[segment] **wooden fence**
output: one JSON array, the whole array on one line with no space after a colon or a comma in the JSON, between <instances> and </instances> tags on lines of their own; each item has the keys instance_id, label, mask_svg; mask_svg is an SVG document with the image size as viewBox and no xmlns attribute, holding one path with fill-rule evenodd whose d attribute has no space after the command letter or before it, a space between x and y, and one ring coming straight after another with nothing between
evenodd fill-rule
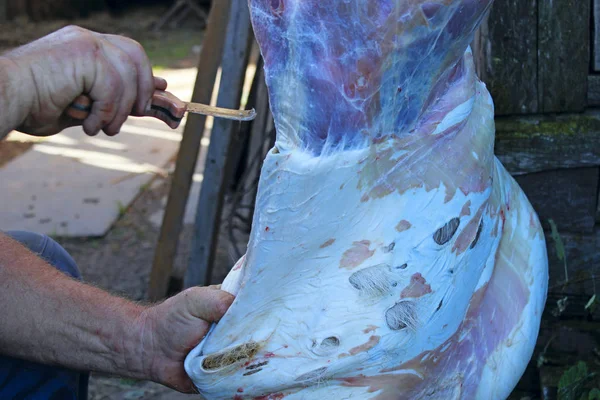
<instances>
[{"instance_id":1,"label":"wooden fence","mask_svg":"<svg viewBox=\"0 0 600 400\"><path fill-rule=\"evenodd\" d=\"M495 0L492 10L476 35L473 45L479 76L487 85L494 99L496 110L496 154L523 188L544 224L550 263L550 289L542 331L531 367L521 386L530 392L532 381L553 392L564 365L577 359L590 359L584 353L573 350L572 341L585 342L584 346L590 354L600 341L593 332L597 332L598 311L586 306L600 287L600 204L599 193L600 171L600 38L600 0ZM566 261L552 236L549 221L554 220L564 244ZM547 358L552 351L561 361L541 364L540 370L536 367L541 355ZM585 321L586 326L565 329L574 321ZM560 331L563 339L557 340L554 334ZM542 398L552 398L542 393Z\"/></svg>"}]
</instances>

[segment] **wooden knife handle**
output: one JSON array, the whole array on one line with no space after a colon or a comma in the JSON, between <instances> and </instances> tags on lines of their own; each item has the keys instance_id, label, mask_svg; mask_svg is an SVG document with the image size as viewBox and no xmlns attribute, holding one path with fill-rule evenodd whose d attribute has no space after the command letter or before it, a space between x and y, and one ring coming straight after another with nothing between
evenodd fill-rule
<instances>
[{"instance_id":1,"label":"wooden knife handle","mask_svg":"<svg viewBox=\"0 0 600 400\"><path fill-rule=\"evenodd\" d=\"M156 118L164 122L173 129L177 128L181 122L187 109L187 104L169 92L157 90L153 93L151 108L142 116L148 116ZM90 97L86 95L80 95L72 102L66 111L67 115L77 120L85 120L90 113L92 108L92 101ZM140 116L132 112L131 115Z\"/></svg>"}]
</instances>

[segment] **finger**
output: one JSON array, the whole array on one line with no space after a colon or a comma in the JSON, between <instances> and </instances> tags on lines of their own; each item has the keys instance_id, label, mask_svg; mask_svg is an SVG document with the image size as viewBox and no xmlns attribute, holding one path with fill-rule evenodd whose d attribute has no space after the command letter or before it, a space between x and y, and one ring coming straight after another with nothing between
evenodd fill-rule
<instances>
[{"instance_id":1,"label":"finger","mask_svg":"<svg viewBox=\"0 0 600 400\"><path fill-rule=\"evenodd\" d=\"M120 47L114 45L108 41L105 41L105 54L106 58L115 68L118 72L121 78L121 82L122 86L121 95L116 106L116 111L112 119L103 129L108 136L112 136L117 134L131 113L133 107L138 97L138 71L135 63L127 52L123 51Z\"/></svg>"},{"instance_id":2,"label":"finger","mask_svg":"<svg viewBox=\"0 0 600 400\"><path fill-rule=\"evenodd\" d=\"M181 393L190 394L197 394L198 392L192 380L186 375L186 376L181 378L180 382L176 384L170 385L166 385L169 386L173 389ZM185 374L185 371L182 372Z\"/></svg>"},{"instance_id":3,"label":"finger","mask_svg":"<svg viewBox=\"0 0 600 400\"><path fill-rule=\"evenodd\" d=\"M155 76L154 79L155 89L165 91L167 88L168 84L167 82L164 78L158 77Z\"/></svg>"},{"instance_id":4,"label":"finger","mask_svg":"<svg viewBox=\"0 0 600 400\"><path fill-rule=\"evenodd\" d=\"M151 99L157 83L153 75L151 64L147 55L141 44L131 39L116 35L102 35L105 39L126 53L134 64L137 76L137 89L135 106L133 109L133 115L143 115L151 103ZM159 82L161 85L166 87L166 82Z\"/></svg>"},{"instance_id":5,"label":"finger","mask_svg":"<svg viewBox=\"0 0 600 400\"><path fill-rule=\"evenodd\" d=\"M85 82L84 91L92 100L92 107L89 115L83 123L83 127L86 134L94 136L112 121L117 113L117 109L124 90L123 82L121 74L114 62L112 62L106 57L107 51L103 48L103 44L100 44L101 54L95 63L96 70L94 80L90 82Z\"/></svg>"},{"instance_id":6,"label":"finger","mask_svg":"<svg viewBox=\"0 0 600 400\"><path fill-rule=\"evenodd\" d=\"M215 322L219 321L229 308L234 300L234 297L229 293L219 290L211 289L203 287L195 287L186 290L181 295L185 296L187 309L190 314L207 322Z\"/></svg>"}]
</instances>

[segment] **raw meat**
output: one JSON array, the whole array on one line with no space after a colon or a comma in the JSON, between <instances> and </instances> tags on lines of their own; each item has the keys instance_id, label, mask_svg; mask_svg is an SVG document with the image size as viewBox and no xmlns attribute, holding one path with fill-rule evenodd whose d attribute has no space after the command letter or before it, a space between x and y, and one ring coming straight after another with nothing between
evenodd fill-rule
<instances>
[{"instance_id":1,"label":"raw meat","mask_svg":"<svg viewBox=\"0 0 600 400\"><path fill-rule=\"evenodd\" d=\"M271 105L277 128L277 142L263 165L248 252L234 267L222 287L238 296L229 311L185 361L186 370L206 399L466 399L503 399L509 395L530 361L547 293L547 258L544 236L536 214L520 188L494 156L494 107L486 86L476 78L469 42L493 0L250 0L252 23L263 55Z\"/></svg>"}]
</instances>

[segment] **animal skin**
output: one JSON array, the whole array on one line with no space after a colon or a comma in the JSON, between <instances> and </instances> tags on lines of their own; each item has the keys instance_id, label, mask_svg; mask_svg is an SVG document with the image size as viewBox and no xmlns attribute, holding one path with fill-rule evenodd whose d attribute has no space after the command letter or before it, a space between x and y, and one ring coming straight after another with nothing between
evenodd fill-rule
<instances>
[{"instance_id":1,"label":"animal skin","mask_svg":"<svg viewBox=\"0 0 600 400\"><path fill-rule=\"evenodd\" d=\"M493 0L250 0L252 23L265 63L265 74L278 138L266 159L261 174L252 231L246 255L233 267L222 287L237 296L229 311L187 358L184 367L202 395L209 399L486 399L506 399L529 363L537 337L548 286L546 245L538 217L523 192L494 155L494 106L486 86L477 78L469 44Z\"/></svg>"}]
</instances>

